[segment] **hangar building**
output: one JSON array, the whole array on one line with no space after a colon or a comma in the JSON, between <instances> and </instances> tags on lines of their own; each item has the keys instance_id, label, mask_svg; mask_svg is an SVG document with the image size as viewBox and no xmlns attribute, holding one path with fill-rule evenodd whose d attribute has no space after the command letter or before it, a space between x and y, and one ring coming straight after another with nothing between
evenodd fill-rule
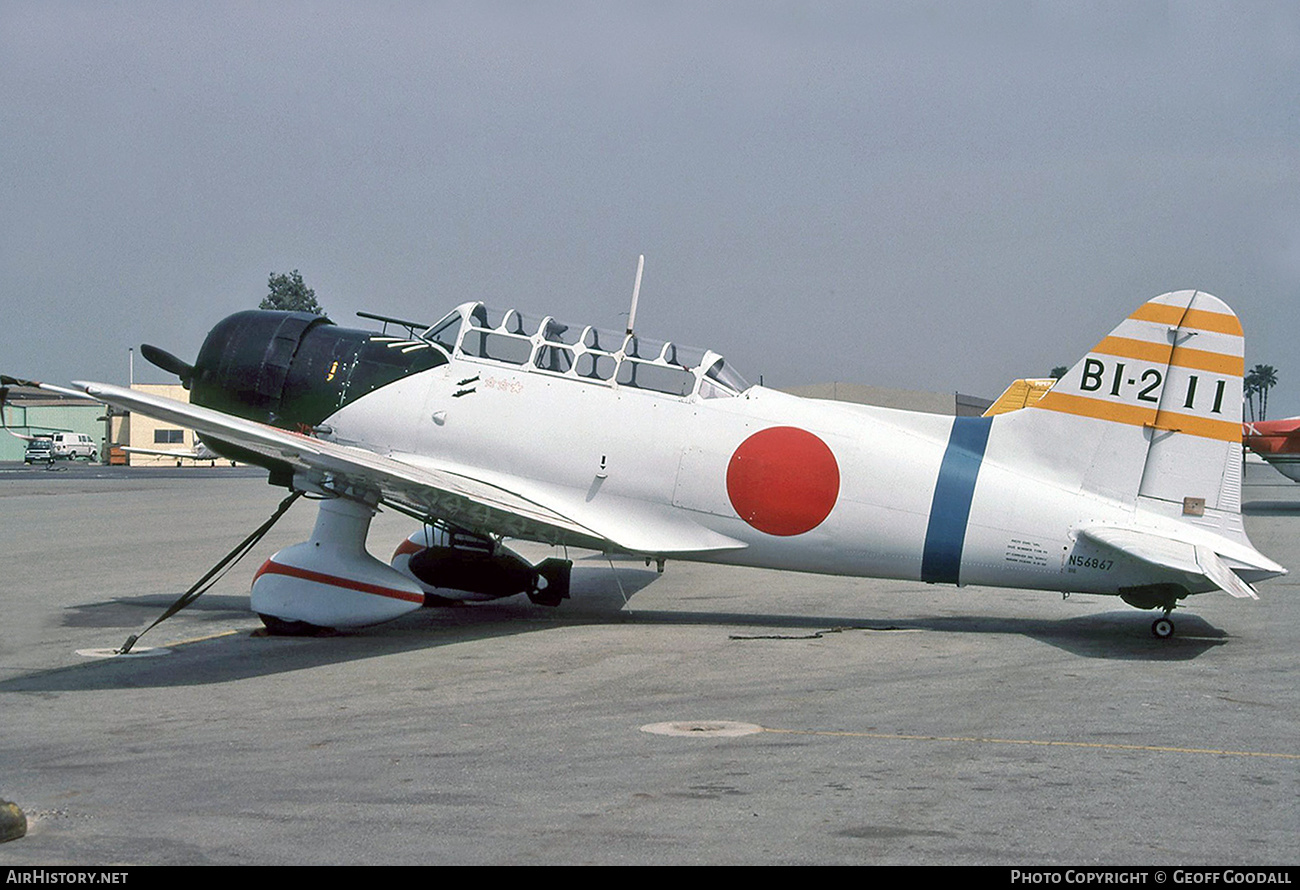
<instances>
[{"instance_id":1,"label":"hangar building","mask_svg":"<svg viewBox=\"0 0 1300 890\"><path fill-rule=\"evenodd\" d=\"M119 446L160 451L193 451L198 443L192 430L178 427L141 415L136 415L89 401L47 392L33 387L10 387L3 409L3 422L14 435L0 435L0 461L22 461L27 442L19 436L40 436L60 432L85 433L96 443L101 461L108 462L111 446ZM194 459L171 456L124 453L125 460L132 466L195 464ZM185 402L189 401L189 392L178 384L135 384L132 389ZM200 465L209 465L211 461L199 461Z\"/></svg>"}]
</instances>

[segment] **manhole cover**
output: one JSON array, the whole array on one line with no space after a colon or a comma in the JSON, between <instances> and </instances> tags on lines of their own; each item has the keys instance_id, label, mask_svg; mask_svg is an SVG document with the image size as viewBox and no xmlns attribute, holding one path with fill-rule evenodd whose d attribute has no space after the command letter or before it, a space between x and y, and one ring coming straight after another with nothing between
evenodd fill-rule
<instances>
[{"instance_id":1,"label":"manhole cover","mask_svg":"<svg viewBox=\"0 0 1300 890\"><path fill-rule=\"evenodd\" d=\"M120 650L113 648L76 649L76 654L84 657L95 658L108 658L121 657L131 659L138 658L153 657L170 654L171 650L164 647L136 647L124 655L121 655Z\"/></svg>"},{"instance_id":2,"label":"manhole cover","mask_svg":"<svg viewBox=\"0 0 1300 890\"><path fill-rule=\"evenodd\" d=\"M734 737L758 733L763 731L761 726L754 724L730 721L710 720L700 721L676 721L648 724L641 727L641 731L654 734L677 736L708 737Z\"/></svg>"}]
</instances>

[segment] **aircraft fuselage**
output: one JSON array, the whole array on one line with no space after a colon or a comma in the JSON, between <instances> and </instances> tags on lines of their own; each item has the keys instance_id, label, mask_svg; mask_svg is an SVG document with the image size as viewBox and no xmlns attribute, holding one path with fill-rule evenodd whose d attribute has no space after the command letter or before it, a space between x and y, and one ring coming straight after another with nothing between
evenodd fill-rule
<instances>
[{"instance_id":1,"label":"aircraft fuselage","mask_svg":"<svg viewBox=\"0 0 1300 890\"><path fill-rule=\"evenodd\" d=\"M327 420L333 439L418 464L421 455L436 456L440 465L473 467L480 477L498 473L512 485L598 510L603 504L634 519L643 507L684 512L692 522L746 545L742 548L693 554L688 558L787 570L958 584L982 584L1111 594L1153 582L1149 566L1074 535L1080 523L1134 523L1135 509L1080 490L1025 463L1011 470L1002 458L1017 442L1014 417L958 418L800 398L758 386L729 398L683 398L455 358L449 363L389 384L347 405ZM1155 527L1187 526L1154 512L1144 520ZM1192 534L1217 539L1211 528L1192 528Z\"/></svg>"}]
</instances>

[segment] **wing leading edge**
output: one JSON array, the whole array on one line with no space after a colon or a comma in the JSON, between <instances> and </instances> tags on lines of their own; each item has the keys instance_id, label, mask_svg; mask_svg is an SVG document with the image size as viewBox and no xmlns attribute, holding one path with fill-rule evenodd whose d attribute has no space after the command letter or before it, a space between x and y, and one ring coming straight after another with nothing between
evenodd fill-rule
<instances>
[{"instance_id":1,"label":"wing leading edge","mask_svg":"<svg viewBox=\"0 0 1300 890\"><path fill-rule=\"evenodd\" d=\"M266 425L205 407L104 383L74 381L74 385L96 400L190 428L207 437L232 444L263 457L286 464L326 490L341 493L378 491L387 502L455 523L473 531L589 548L651 554L694 553L744 548L743 543L699 525L675 513L637 501L623 503L620 510L584 508L581 497L566 497L563 491L501 474L440 465L437 459L426 455L390 456Z\"/></svg>"}]
</instances>

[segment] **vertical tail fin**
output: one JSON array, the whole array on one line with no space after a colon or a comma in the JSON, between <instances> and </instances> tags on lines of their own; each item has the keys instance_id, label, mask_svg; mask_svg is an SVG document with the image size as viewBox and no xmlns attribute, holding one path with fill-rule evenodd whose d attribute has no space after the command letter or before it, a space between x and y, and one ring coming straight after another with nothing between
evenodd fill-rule
<instances>
[{"instance_id":1,"label":"vertical tail fin","mask_svg":"<svg viewBox=\"0 0 1300 890\"><path fill-rule=\"evenodd\" d=\"M1083 487L1128 500L1139 498L1161 512L1180 512L1186 516L1202 516L1206 511L1236 514L1240 508L1241 466L1241 418L1244 342L1240 321L1225 303L1203 292L1187 290L1164 294L1142 305L1090 351L1042 399L1028 409L1091 419L1087 425L1070 424L1087 440L1094 440L1091 467L1080 481Z\"/></svg>"}]
</instances>

